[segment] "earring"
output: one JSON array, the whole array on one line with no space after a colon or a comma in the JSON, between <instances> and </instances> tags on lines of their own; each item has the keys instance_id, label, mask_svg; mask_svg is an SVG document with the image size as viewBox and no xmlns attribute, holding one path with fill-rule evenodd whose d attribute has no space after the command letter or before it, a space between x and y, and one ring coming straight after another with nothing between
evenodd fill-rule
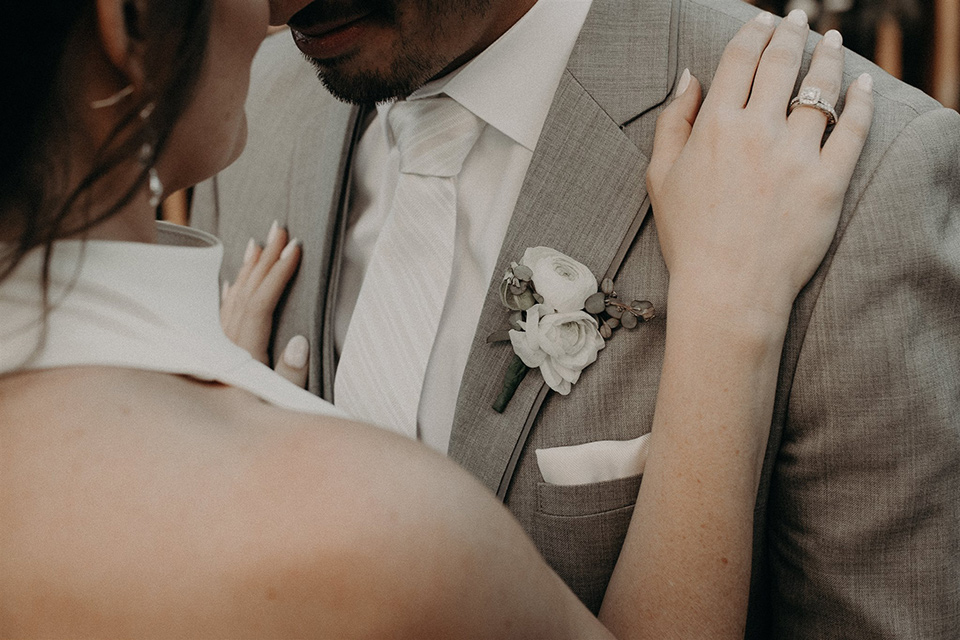
<instances>
[{"instance_id":1,"label":"earring","mask_svg":"<svg viewBox=\"0 0 960 640\"><path fill-rule=\"evenodd\" d=\"M117 104L134 92L134 88L132 84L130 84L114 94L104 99L93 101L90 103L90 107L95 110L113 106Z\"/></svg>"},{"instance_id":2,"label":"earring","mask_svg":"<svg viewBox=\"0 0 960 640\"><path fill-rule=\"evenodd\" d=\"M149 167L148 172L148 180L149 206L156 209L160 204L164 193L164 189L161 181L153 164L155 157L155 150L153 145L149 142L144 142L140 148L139 159L142 166ZM143 107L139 114L140 119L145 122L145 130L152 133L152 128L149 123L149 119L155 108L155 103L151 102Z\"/></svg>"},{"instance_id":3,"label":"earring","mask_svg":"<svg viewBox=\"0 0 960 640\"><path fill-rule=\"evenodd\" d=\"M148 188L150 196L148 202L150 207L154 209L160 205L163 195L163 186L155 168L151 167L148 171Z\"/></svg>"}]
</instances>

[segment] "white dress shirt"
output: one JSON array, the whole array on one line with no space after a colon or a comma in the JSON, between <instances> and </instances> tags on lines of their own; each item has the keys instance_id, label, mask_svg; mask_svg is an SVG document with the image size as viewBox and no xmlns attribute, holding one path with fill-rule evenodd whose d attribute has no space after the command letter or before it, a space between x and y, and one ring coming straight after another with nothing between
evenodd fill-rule
<instances>
[{"instance_id":1,"label":"white dress shirt","mask_svg":"<svg viewBox=\"0 0 960 640\"><path fill-rule=\"evenodd\" d=\"M418 439L433 448L446 454L451 433L457 397L484 300L521 187L550 106L592 0L539 0L514 26L480 54L459 69L422 87L406 99L415 100L445 93L488 124L464 164L458 180L456 241L453 269L438 332L428 364L418 412ZM376 240L390 209L399 170L399 154L387 130L386 115L393 103L381 104L359 142L352 167L353 181L335 320L335 340L338 358Z\"/></svg>"}]
</instances>

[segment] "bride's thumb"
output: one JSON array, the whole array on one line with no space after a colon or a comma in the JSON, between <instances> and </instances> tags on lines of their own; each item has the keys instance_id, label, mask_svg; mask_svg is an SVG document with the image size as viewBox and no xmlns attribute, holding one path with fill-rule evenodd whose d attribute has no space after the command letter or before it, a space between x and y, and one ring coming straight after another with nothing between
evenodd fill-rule
<instances>
[{"instance_id":1,"label":"bride's thumb","mask_svg":"<svg viewBox=\"0 0 960 640\"><path fill-rule=\"evenodd\" d=\"M669 170L680 154L690 136L701 102L701 88L697 79L689 73L689 69L685 69L677 83L674 100L660 115L657 121L652 158L649 171L654 179L658 172Z\"/></svg>"},{"instance_id":2,"label":"bride's thumb","mask_svg":"<svg viewBox=\"0 0 960 640\"><path fill-rule=\"evenodd\" d=\"M307 339L301 335L297 335L288 342L275 366L275 372L301 388L305 388L307 383L309 356L309 345Z\"/></svg>"}]
</instances>

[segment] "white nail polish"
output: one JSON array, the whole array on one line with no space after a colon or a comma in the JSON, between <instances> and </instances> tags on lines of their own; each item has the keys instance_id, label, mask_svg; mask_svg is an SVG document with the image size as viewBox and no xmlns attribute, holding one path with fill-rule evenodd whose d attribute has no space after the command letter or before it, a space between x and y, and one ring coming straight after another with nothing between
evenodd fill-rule
<instances>
[{"instance_id":1,"label":"white nail polish","mask_svg":"<svg viewBox=\"0 0 960 640\"><path fill-rule=\"evenodd\" d=\"M275 219L272 224L268 233L267 240L267 245L274 241L279 231L279 224Z\"/></svg>"},{"instance_id":2,"label":"white nail polish","mask_svg":"<svg viewBox=\"0 0 960 640\"><path fill-rule=\"evenodd\" d=\"M686 91L690 84L691 76L689 69L684 69L684 70L677 84L676 95L678 97L682 95Z\"/></svg>"},{"instance_id":3,"label":"white nail polish","mask_svg":"<svg viewBox=\"0 0 960 640\"><path fill-rule=\"evenodd\" d=\"M825 34L823 39L824 43L834 48L840 48L843 42L842 35L838 31L834 30L830 30Z\"/></svg>"},{"instance_id":4,"label":"white nail polish","mask_svg":"<svg viewBox=\"0 0 960 640\"><path fill-rule=\"evenodd\" d=\"M808 17L805 11L801 9L794 9L788 14L786 19L794 24L801 26L808 24Z\"/></svg>"},{"instance_id":5,"label":"white nail polish","mask_svg":"<svg viewBox=\"0 0 960 640\"><path fill-rule=\"evenodd\" d=\"M307 339L301 335L297 335L289 341L283 352L283 360L286 365L294 369L301 369L306 366L309 354L309 345Z\"/></svg>"},{"instance_id":6,"label":"white nail polish","mask_svg":"<svg viewBox=\"0 0 960 640\"><path fill-rule=\"evenodd\" d=\"M864 73L858 77L858 83L860 88L867 92L871 92L873 88L874 81L872 76L868 73Z\"/></svg>"},{"instance_id":7,"label":"white nail polish","mask_svg":"<svg viewBox=\"0 0 960 640\"><path fill-rule=\"evenodd\" d=\"M775 17L772 13L764 11L757 15L754 19L759 23L767 26L771 26L775 24Z\"/></svg>"},{"instance_id":8,"label":"white nail polish","mask_svg":"<svg viewBox=\"0 0 960 640\"><path fill-rule=\"evenodd\" d=\"M243 261L245 265L252 260L256 250L256 244L253 238L248 241L246 248Z\"/></svg>"},{"instance_id":9,"label":"white nail polish","mask_svg":"<svg viewBox=\"0 0 960 640\"><path fill-rule=\"evenodd\" d=\"M295 238L288 242L282 251L280 255L280 259L284 260L288 258L293 254L294 250L299 244L299 240Z\"/></svg>"}]
</instances>

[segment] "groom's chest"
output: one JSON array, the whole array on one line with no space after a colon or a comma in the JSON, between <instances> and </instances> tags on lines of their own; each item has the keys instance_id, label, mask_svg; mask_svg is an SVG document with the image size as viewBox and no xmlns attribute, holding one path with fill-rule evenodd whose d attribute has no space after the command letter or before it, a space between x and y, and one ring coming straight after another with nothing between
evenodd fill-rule
<instances>
[{"instance_id":1,"label":"groom's chest","mask_svg":"<svg viewBox=\"0 0 960 640\"><path fill-rule=\"evenodd\" d=\"M530 151L492 126L486 125L473 146L454 182L456 200L452 274L445 296L439 325L425 375L418 418L421 440L435 449L446 452L462 378L485 299L496 276L496 265L532 155ZM332 303L336 354L342 350L368 266L378 250L378 243L393 214L400 175L400 154L380 113L375 112L361 122L345 188L350 190L344 201L338 287ZM424 206L417 223L425 227L434 224L431 210ZM422 258L416 253L407 257L412 261Z\"/></svg>"}]
</instances>

